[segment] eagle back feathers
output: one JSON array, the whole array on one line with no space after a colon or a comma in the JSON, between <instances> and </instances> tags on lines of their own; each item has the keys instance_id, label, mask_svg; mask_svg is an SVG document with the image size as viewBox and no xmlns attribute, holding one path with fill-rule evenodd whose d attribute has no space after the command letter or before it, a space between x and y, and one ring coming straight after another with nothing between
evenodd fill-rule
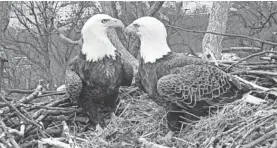
<instances>
[{"instance_id":1,"label":"eagle back feathers","mask_svg":"<svg viewBox=\"0 0 277 148\"><path fill-rule=\"evenodd\" d=\"M241 97L243 92L249 91L249 88L242 84L237 80L223 71L216 67L199 58L188 56L184 54L180 53L172 53L152 64L150 63L143 64L141 61L141 63L137 82L140 82L146 92L153 97L157 103L165 107L169 106L168 104L174 103L181 107L194 107L198 103L202 104L201 108L203 107L222 104L230 102Z\"/></svg>"},{"instance_id":2,"label":"eagle back feathers","mask_svg":"<svg viewBox=\"0 0 277 148\"><path fill-rule=\"evenodd\" d=\"M159 79L157 85L157 89L160 95L166 98L170 98L170 101L178 103L180 106L185 105L183 106L195 107L196 103L200 101L205 101L208 106L218 105L228 103L240 98L242 94L240 90L242 90L242 85L238 83L230 76L226 73L215 66L209 65L203 64L205 65L190 65L178 68L172 69L171 74L166 75Z\"/></svg>"}]
</instances>

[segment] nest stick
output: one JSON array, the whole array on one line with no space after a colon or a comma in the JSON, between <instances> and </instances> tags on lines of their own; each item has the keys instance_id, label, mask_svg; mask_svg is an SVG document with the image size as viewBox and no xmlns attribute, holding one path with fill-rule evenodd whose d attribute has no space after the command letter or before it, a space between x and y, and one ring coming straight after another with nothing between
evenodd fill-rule
<instances>
[{"instance_id":1,"label":"nest stick","mask_svg":"<svg viewBox=\"0 0 277 148\"><path fill-rule=\"evenodd\" d=\"M240 81L252 86L253 88L258 89L264 91L268 91L271 89L263 87L248 81L240 77L236 76L233 77L235 77L240 80Z\"/></svg>"},{"instance_id":2,"label":"nest stick","mask_svg":"<svg viewBox=\"0 0 277 148\"><path fill-rule=\"evenodd\" d=\"M20 100L18 101L21 103L26 103L31 101L37 97L41 92L42 90L42 86L40 85L38 85L34 92L28 96L26 97L24 97Z\"/></svg>"},{"instance_id":3,"label":"nest stick","mask_svg":"<svg viewBox=\"0 0 277 148\"><path fill-rule=\"evenodd\" d=\"M277 52L275 51L262 51L264 52L260 52L258 53L252 54L244 58L243 58L235 63L234 63L225 69L227 71L232 67L246 60L256 56L262 55L268 53L273 53L277 54Z\"/></svg>"},{"instance_id":4,"label":"nest stick","mask_svg":"<svg viewBox=\"0 0 277 148\"><path fill-rule=\"evenodd\" d=\"M13 109L16 113L18 116L19 117L25 121L31 123L36 126L39 127L41 126L39 125L35 122L25 117L15 106L11 104L1 95L0 94L0 99L4 101L5 103L9 105L9 107Z\"/></svg>"},{"instance_id":5,"label":"nest stick","mask_svg":"<svg viewBox=\"0 0 277 148\"><path fill-rule=\"evenodd\" d=\"M70 145L63 142L61 142L53 138L46 138L42 139L38 141L39 145L43 146L43 145L47 144L55 147L64 148L71 148Z\"/></svg>"},{"instance_id":6,"label":"nest stick","mask_svg":"<svg viewBox=\"0 0 277 148\"><path fill-rule=\"evenodd\" d=\"M270 138L276 134L277 130L277 129L275 129L267 133L261 137L244 146L244 148L252 148L256 146L262 142Z\"/></svg>"},{"instance_id":7,"label":"nest stick","mask_svg":"<svg viewBox=\"0 0 277 148\"><path fill-rule=\"evenodd\" d=\"M234 75L243 74L247 74L262 75L277 76L277 73L273 72L263 71L252 70L250 71L243 71L231 72L230 74Z\"/></svg>"},{"instance_id":8,"label":"nest stick","mask_svg":"<svg viewBox=\"0 0 277 148\"><path fill-rule=\"evenodd\" d=\"M9 141L10 141L14 148L20 148L17 142L15 141L13 136L9 134L8 129L4 122L2 121L4 120L0 120L0 123L2 127L3 127L5 132L7 133Z\"/></svg>"},{"instance_id":9,"label":"nest stick","mask_svg":"<svg viewBox=\"0 0 277 148\"><path fill-rule=\"evenodd\" d=\"M157 148L170 148L162 145L161 145L151 142L148 141L144 138L139 138L138 141L142 143L144 143L142 144L146 147Z\"/></svg>"}]
</instances>

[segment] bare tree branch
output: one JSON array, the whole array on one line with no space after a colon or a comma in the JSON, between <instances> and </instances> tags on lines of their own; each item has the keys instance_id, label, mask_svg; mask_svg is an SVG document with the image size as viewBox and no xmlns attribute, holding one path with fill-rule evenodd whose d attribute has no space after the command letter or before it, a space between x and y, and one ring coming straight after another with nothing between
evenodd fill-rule
<instances>
[{"instance_id":1,"label":"bare tree branch","mask_svg":"<svg viewBox=\"0 0 277 148\"><path fill-rule=\"evenodd\" d=\"M170 25L166 25L164 26L169 27L177 29L188 32L197 33L208 33L218 35L232 37L237 37L244 38L256 41L267 44L272 45L273 45L277 46L277 43L272 42L268 41L262 40L258 38L251 37L242 35L233 34L223 33L225 34L221 33L214 32L208 31L203 31L193 30L185 29L181 27Z\"/></svg>"}]
</instances>

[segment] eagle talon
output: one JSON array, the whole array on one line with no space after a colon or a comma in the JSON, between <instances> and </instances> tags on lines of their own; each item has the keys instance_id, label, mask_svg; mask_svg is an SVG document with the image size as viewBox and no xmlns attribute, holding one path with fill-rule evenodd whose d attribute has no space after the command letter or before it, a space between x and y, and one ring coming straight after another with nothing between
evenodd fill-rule
<instances>
[{"instance_id":1,"label":"eagle talon","mask_svg":"<svg viewBox=\"0 0 277 148\"><path fill-rule=\"evenodd\" d=\"M171 131L170 131L164 136L166 137L161 137L160 141L163 142L169 142L172 138L174 133Z\"/></svg>"},{"instance_id":2,"label":"eagle talon","mask_svg":"<svg viewBox=\"0 0 277 148\"><path fill-rule=\"evenodd\" d=\"M104 121L105 125L107 125L111 123L115 123L117 119L117 117L113 111L111 114L110 112L110 118L105 120Z\"/></svg>"},{"instance_id":3,"label":"eagle talon","mask_svg":"<svg viewBox=\"0 0 277 148\"><path fill-rule=\"evenodd\" d=\"M101 135L103 132L104 130L98 123L95 128L95 131L99 134L97 135Z\"/></svg>"}]
</instances>

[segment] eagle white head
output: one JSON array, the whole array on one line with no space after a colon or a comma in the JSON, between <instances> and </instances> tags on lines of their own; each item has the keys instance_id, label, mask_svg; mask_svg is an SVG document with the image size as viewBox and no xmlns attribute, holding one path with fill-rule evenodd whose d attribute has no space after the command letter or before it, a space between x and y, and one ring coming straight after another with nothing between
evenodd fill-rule
<instances>
[{"instance_id":1,"label":"eagle white head","mask_svg":"<svg viewBox=\"0 0 277 148\"><path fill-rule=\"evenodd\" d=\"M136 20L125 29L125 32L135 34L141 39L140 54L146 64L148 62L153 63L158 59L162 58L162 57L167 54L172 50L168 47L167 40L167 32L165 27L163 23L157 19L153 17L142 17Z\"/></svg>"},{"instance_id":2,"label":"eagle white head","mask_svg":"<svg viewBox=\"0 0 277 148\"><path fill-rule=\"evenodd\" d=\"M89 19L87 21L84 25L82 29L83 43L82 49L82 53L86 55L87 61L91 61L94 62L102 59L106 56L114 58L115 56L115 51L116 49L108 38L107 33L108 28L115 28L117 27L124 28L124 24L119 20L111 17L111 16L104 14L98 14L94 15Z\"/></svg>"}]
</instances>

